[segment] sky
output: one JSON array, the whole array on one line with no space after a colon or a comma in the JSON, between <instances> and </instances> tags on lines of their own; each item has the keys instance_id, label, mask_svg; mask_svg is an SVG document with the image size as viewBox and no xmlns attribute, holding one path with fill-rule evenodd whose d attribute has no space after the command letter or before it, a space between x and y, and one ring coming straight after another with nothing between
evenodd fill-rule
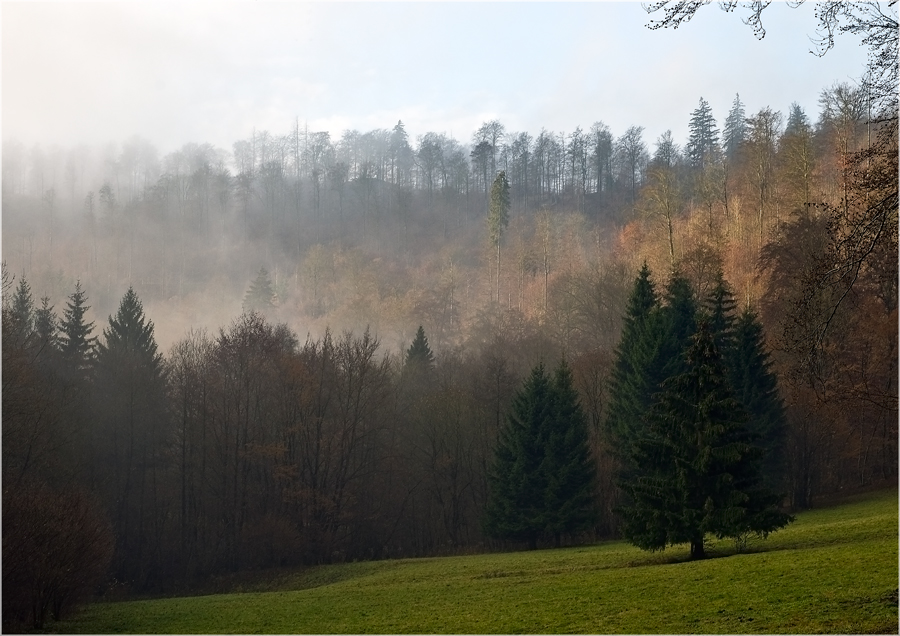
<instances>
[{"instance_id":1,"label":"sky","mask_svg":"<svg viewBox=\"0 0 900 636\"><path fill-rule=\"evenodd\" d=\"M747 10L725 13L714 3L700 10L692 21L678 29L648 30L649 15L636 2L477 2L327 3L71 2L3 2L0 6L2 25L2 138L43 146L117 143L136 135L151 141L163 155L189 142L207 142L229 151L236 140L249 138L254 129L283 135L298 121L313 131L328 130L336 140L347 129L391 128L401 119L412 139L429 131L446 133L467 144L480 124L497 118L509 132L569 132L603 120L617 137L632 125L642 126L649 145L668 128L681 145L687 139L689 118L702 96L709 102L721 128L737 92L750 115L767 105L786 114L796 100L815 121L819 92L837 82L854 82L864 71L866 52L855 35L838 36L836 47L822 58L810 53L816 22L811 2L794 9L775 2L763 13L767 35L761 42L741 19Z\"/></svg>"}]
</instances>

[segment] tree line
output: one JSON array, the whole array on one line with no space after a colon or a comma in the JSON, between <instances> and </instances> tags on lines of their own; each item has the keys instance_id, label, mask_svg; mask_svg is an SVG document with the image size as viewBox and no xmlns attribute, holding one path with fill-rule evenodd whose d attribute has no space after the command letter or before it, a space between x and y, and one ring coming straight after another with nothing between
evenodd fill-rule
<instances>
[{"instance_id":1,"label":"tree line","mask_svg":"<svg viewBox=\"0 0 900 636\"><path fill-rule=\"evenodd\" d=\"M4 593L4 617L39 618L58 613L99 579L106 561L122 587L160 590L213 573L289 564L488 549L504 541L550 544L623 534L649 549L683 541L702 554L702 531L743 540L748 532L766 533L782 524L763 491L782 493L789 509L809 507L830 494L897 480L897 103L876 98L868 81L857 87L840 83L822 91L817 121L793 105L787 117L767 107L748 117L738 96L720 130L705 99L691 115L689 138L683 148L665 133L650 153L637 126L618 139L507 135L499 122L486 122L465 147L434 134L413 144L398 131L346 136L341 145L296 126L283 143L258 133L233 147L233 165L213 147L189 146L157 163L151 146L134 140L111 158L104 183L88 186L74 160L65 170L66 194L41 156L4 144L4 253L19 276L3 275L3 424L4 542L23 555L40 542L60 547L52 563L25 567L4 550L4 589L26 590L29 575L52 582L31 600ZM662 443L684 437L693 421L709 456L734 455L742 490L709 491L705 471L664 472L663 466L697 464L688 447ZM162 355L138 294L162 323L201 300L235 318L224 328L179 332ZM491 497L504 490L549 503L535 515L541 525L517 527L495 513L511 507ZM576 477L566 492L592 494L562 517L557 476L565 463ZM652 526L649 501L702 500L704 505L668 510L671 525ZM591 472L578 445L571 454L551 422L570 422L577 439L582 416ZM708 419L697 418L684 396L710 385ZM76 529L68 536L12 533L24 523ZM500 449L529 446L535 449L524 472ZM83 579L62 585L68 556L75 554ZM738 511L728 497L737 491L758 504ZM529 421L526 405L541 402L543 416ZM110 312L99 333L91 320ZM650 487L691 482L695 489Z\"/></svg>"}]
</instances>

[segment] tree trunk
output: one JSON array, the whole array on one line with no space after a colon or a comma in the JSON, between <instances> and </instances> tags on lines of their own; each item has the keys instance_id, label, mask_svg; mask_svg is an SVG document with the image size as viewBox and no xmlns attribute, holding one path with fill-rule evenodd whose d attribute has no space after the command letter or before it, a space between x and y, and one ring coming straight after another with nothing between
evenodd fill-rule
<instances>
[{"instance_id":1,"label":"tree trunk","mask_svg":"<svg viewBox=\"0 0 900 636\"><path fill-rule=\"evenodd\" d=\"M704 540L702 536L698 539L693 539L691 542L691 559L693 560L702 559L706 557L704 546Z\"/></svg>"}]
</instances>

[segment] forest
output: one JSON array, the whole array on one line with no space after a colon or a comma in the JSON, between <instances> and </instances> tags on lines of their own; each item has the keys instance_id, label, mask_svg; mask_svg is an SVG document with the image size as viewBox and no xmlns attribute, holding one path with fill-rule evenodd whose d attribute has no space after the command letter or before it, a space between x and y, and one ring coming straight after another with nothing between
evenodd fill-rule
<instances>
[{"instance_id":1,"label":"forest","mask_svg":"<svg viewBox=\"0 0 900 636\"><path fill-rule=\"evenodd\" d=\"M7 528L52 527L41 568L77 568L79 578L45 593L45 611L57 616L86 588L169 592L215 574L278 566L493 550L513 545L486 530L496 445L522 385L541 362L550 370L565 360L584 418L594 482L591 523L554 540L571 543L621 535L624 523L614 512L627 498L616 482L623 440L610 425L618 401L615 376L632 316L629 303L642 281L655 287L663 309L680 296L699 308L727 296L727 316L755 339L756 372L772 379L779 422L765 442L780 451L765 473L786 511L808 508L830 495L897 480L897 96L868 81L823 87L815 114L797 106L748 112L737 94L728 113L715 114L702 96L689 116L689 138L645 140L642 125L615 132L601 121L570 131L513 131L491 119L462 140L434 131L410 139L401 120L370 131L346 130L338 139L296 121L283 132L256 131L225 149L198 142L163 156L141 136L103 147L43 148L9 140L3 144L3 401L4 617L17 599L10 592L25 567L6 548L30 541ZM506 197L498 208L492 186L504 182Z\"/></svg>"}]
</instances>

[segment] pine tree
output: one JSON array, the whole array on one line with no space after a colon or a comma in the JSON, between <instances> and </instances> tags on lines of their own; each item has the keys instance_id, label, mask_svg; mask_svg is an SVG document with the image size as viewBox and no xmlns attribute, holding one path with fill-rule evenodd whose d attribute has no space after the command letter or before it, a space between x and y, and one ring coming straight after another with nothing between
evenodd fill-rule
<instances>
[{"instance_id":1,"label":"pine tree","mask_svg":"<svg viewBox=\"0 0 900 636\"><path fill-rule=\"evenodd\" d=\"M85 322L85 314L91 307L86 305L87 297L77 280L75 290L69 297L60 325L60 350L64 364L70 372L83 376L89 372L94 360L97 338L90 335L94 326L93 322Z\"/></svg>"},{"instance_id":2,"label":"pine tree","mask_svg":"<svg viewBox=\"0 0 900 636\"><path fill-rule=\"evenodd\" d=\"M129 287L122 299L115 317L109 316L109 326L103 330L104 341L98 345L98 361L108 362L114 357L135 356L155 374L162 371L162 356L158 352L154 337L154 329L152 321L146 321L141 302L131 286Z\"/></svg>"},{"instance_id":3,"label":"pine tree","mask_svg":"<svg viewBox=\"0 0 900 636\"><path fill-rule=\"evenodd\" d=\"M500 250L502 234L509 223L510 193L510 187L505 172L501 171L492 184L490 194L488 221L489 235L491 242L497 249L497 302L500 302Z\"/></svg>"},{"instance_id":4,"label":"pine tree","mask_svg":"<svg viewBox=\"0 0 900 636\"><path fill-rule=\"evenodd\" d=\"M41 307L35 311L34 325L35 343L39 350L43 354L50 354L58 351L59 345L59 341L57 321L53 306L49 305L49 297L45 296L41 298Z\"/></svg>"},{"instance_id":5,"label":"pine tree","mask_svg":"<svg viewBox=\"0 0 900 636\"><path fill-rule=\"evenodd\" d=\"M658 550L670 545L690 543L692 558L703 558L705 535L740 538L749 532L765 537L768 533L785 526L792 518L776 509L779 498L761 485L760 462L762 451L751 443L752 437L743 424L746 416L732 392L723 360L707 322L703 320L686 355L687 370L669 379L648 417L646 434L631 448L632 465L640 468L639 473L621 484L631 500L620 508L626 537L637 546L649 550Z\"/></svg>"},{"instance_id":6,"label":"pine tree","mask_svg":"<svg viewBox=\"0 0 900 636\"><path fill-rule=\"evenodd\" d=\"M652 282L650 271L645 261L635 282L628 301L621 339L616 351L616 358L611 376L609 405L607 413L606 430L615 454L623 453L639 428L645 414L651 403L651 396L656 390L653 365L656 361L657 338L653 337L657 327L659 302Z\"/></svg>"},{"instance_id":7,"label":"pine tree","mask_svg":"<svg viewBox=\"0 0 900 636\"><path fill-rule=\"evenodd\" d=\"M269 275L265 268L260 268L257 276L246 293L243 302L244 311L263 311L273 307L275 295Z\"/></svg>"},{"instance_id":8,"label":"pine tree","mask_svg":"<svg viewBox=\"0 0 900 636\"><path fill-rule=\"evenodd\" d=\"M19 280L16 290L13 296L10 317L11 330L9 335L20 344L24 344L26 340L30 337L33 329L34 319L34 306L30 286L23 275Z\"/></svg>"},{"instance_id":9,"label":"pine tree","mask_svg":"<svg viewBox=\"0 0 900 636\"><path fill-rule=\"evenodd\" d=\"M723 141L726 157L730 159L734 158L747 136L746 116L743 103L740 100L739 94L737 94L725 122L723 133Z\"/></svg>"},{"instance_id":10,"label":"pine tree","mask_svg":"<svg viewBox=\"0 0 900 636\"><path fill-rule=\"evenodd\" d=\"M703 303L708 319L710 328L717 346L727 357L733 348L734 340L734 325L735 319L734 315L736 304L732 291L725 278L720 268L717 272L713 288L709 292Z\"/></svg>"},{"instance_id":11,"label":"pine tree","mask_svg":"<svg viewBox=\"0 0 900 636\"><path fill-rule=\"evenodd\" d=\"M766 485L776 490L783 487L785 430L786 426L784 406L778 391L777 378L771 367L769 356L765 349L763 328L755 314L747 307L735 323L732 351L729 356L730 378L737 398L748 414L748 428L764 451L762 462L763 480Z\"/></svg>"},{"instance_id":12,"label":"pine tree","mask_svg":"<svg viewBox=\"0 0 900 636\"><path fill-rule=\"evenodd\" d=\"M153 508L156 498L154 489L159 482L158 467L167 442L166 383L162 356L157 351L153 323L145 319L142 304L130 286L121 301L116 316L110 316L97 352L96 365L96 408L98 415L96 442L99 461L99 488L111 509L118 543L116 574L131 579L152 565L153 551L148 543L154 539L141 530L158 511Z\"/></svg>"},{"instance_id":13,"label":"pine tree","mask_svg":"<svg viewBox=\"0 0 900 636\"><path fill-rule=\"evenodd\" d=\"M596 520L595 495L595 470L591 458L587 422L576 391L571 370L564 359L555 370L552 387L553 409L546 435L545 456L540 468L546 482L544 502L545 508L545 530L554 537L556 545L560 544L561 535L570 534L589 529Z\"/></svg>"},{"instance_id":14,"label":"pine tree","mask_svg":"<svg viewBox=\"0 0 900 636\"><path fill-rule=\"evenodd\" d=\"M685 371L685 352L691 343L691 339L696 330L697 312L694 291L690 282L682 273L676 271L671 274L665 291L664 302L659 310L659 320L656 335L657 351L653 366L654 387L658 390L666 379Z\"/></svg>"},{"instance_id":15,"label":"pine tree","mask_svg":"<svg viewBox=\"0 0 900 636\"><path fill-rule=\"evenodd\" d=\"M417 330L416 335L411 345L406 352L405 365L414 365L419 368L430 368L434 363L434 357L427 340L423 327L420 325Z\"/></svg>"},{"instance_id":16,"label":"pine tree","mask_svg":"<svg viewBox=\"0 0 900 636\"><path fill-rule=\"evenodd\" d=\"M544 435L548 418L552 417L552 386L542 363L534 368L523 386L514 397L506 425L501 430L489 476L490 494L485 510L484 529L489 536L506 540L527 541L531 549L535 549L546 524L544 501L546 490L542 478L541 464L544 460Z\"/></svg>"},{"instance_id":17,"label":"pine tree","mask_svg":"<svg viewBox=\"0 0 900 636\"><path fill-rule=\"evenodd\" d=\"M495 450L495 459L489 476L491 489L484 521L484 529L488 535L502 539L527 542L533 550L540 538L551 537L559 544L562 535L580 532L590 527L596 518L594 503L595 474L590 456L586 419L581 407L568 365L562 361L551 378L547 375L542 362L536 367L514 398L512 408Z\"/></svg>"},{"instance_id":18,"label":"pine tree","mask_svg":"<svg viewBox=\"0 0 900 636\"><path fill-rule=\"evenodd\" d=\"M802 107L797 102L793 102L791 105L787 122L784 132L784 136L793 135L809 135L811 132L811 126L808 117Z\"/></svg>"},{"instance_id":19,"label":"pine tree","mask_svg":"<svg viewBox=\"0 0 900 636\"><path fill-rule=\"evenodd\" d=\"M434 387L435 376L432 372L434 367L434 357L427 340L423 327L419 326L413 342L407 350L401 372L401 382L402 390L400 394L402 409L412 409L419 413L423 420L428 420L430 415L427 406L429 394ZM412 410L409 415L414 415Z\"/></svg>"},{"instance_id":20,"label":"pine tree","mask_svg":"<svg viewBox=\"0 0 900 636\"><path fill-rule=\"evenodd\" d=\"M709 103L701 97L698 108L692 112L689 124L689 137L686 147L686 155L692 166L702 168L708 164L711 158L718 149L718 131Z\"/></svg>"}]
</instances>

